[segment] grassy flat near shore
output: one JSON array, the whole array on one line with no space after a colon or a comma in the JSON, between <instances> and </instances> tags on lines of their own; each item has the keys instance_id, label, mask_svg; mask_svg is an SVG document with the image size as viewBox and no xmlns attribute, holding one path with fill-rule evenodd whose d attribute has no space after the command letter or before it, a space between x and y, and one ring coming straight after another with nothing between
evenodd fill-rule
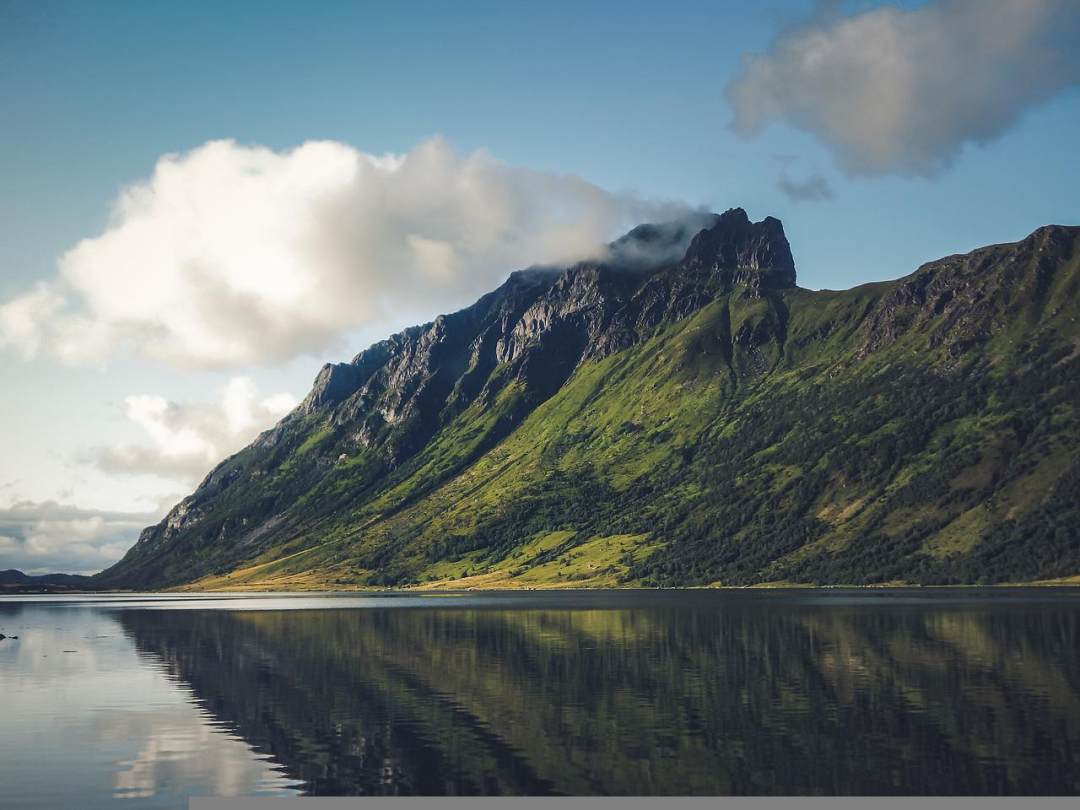
<instances>
[{"instance_id":1,"label":"grassy flat near shore","mask_svg":"<svg viewBox=\"0 0 1080 810\"><path fill-rule=\"evenodd\" d=\"M502 572L496 572L403 586L342 585L323 582L314 577L290 576L273 579L248 578L241 581L231 577L208 578L195 583L159 590L138 591L115 589L90 590L82 589L0 587L0 599L7 595L40 594L69 595L120 594L137 592L194 594L199 593L324 593L437 592L488 591L497 592L539 590L637 591L646 590L736 590L740 591L799 590L805 591L854 590L892 590L910 588L925 590L1045 588L1080 589L1080 575L1049 580L999 583L991 585L925 585L903 581L869 584L824 584L781 581L748 585L725 585L718 583L701 586L678 586L648 587L632 584L608 584L599 576L591 580L535 582L511 577Z\"/></svg>"},{"instance_id":2,"label":"grassy flat near shore","mask_svg":"<svg viewBox=\"0 0 1080 810\"><path fill-rule=\"evenodd\" d=\"M557 532L526 545L512 556L494 566L477 570L477 554L467 555L459 560L430 566L423 582L389 588L404 591L511 590L638 589L651 587L638 582L620 582L627 570L626 562L643 558L654 551L654 545L641 543L641 536L627 535L595 539L582 545L573 545L572 532ZM388 587L328 580L313 571L291 572L276 561L209 578L167 590L178 592L343 591L385 591ZM686 587L698 589L779 589L936 587L898 580L884 583L862 584L839 583L827 584L779 580L745 585L719 582ZM1071 577L1023 582L996 583L1001 587L1057 587L1080 586L1080 574ZM536 557L547 552L547 562L532 564ZM976 585L937 587L986 587Z\"/></svg>"},{"instance_id":3,"label":"grassy flat near shore","mask_svg":"<svg viewBox=\"0 0 1080 810\"><path fill-rule=\"evenodd\" d=\"M226 577L206 580L170 589L164 592L190 593L207 592L240 593L278 592L436 592L546 590L616 590L620 591L655 590L659 588L630 584L620 585L603 582L603 576L592 580L535 582L510 577L504 572L495 572L414 585L390 587L383 586L330 584L311 577L288 577L271 580L249 579L239 582ZM747 585L665 586L663 590L821 590L843 589L866 590L890 590L903 588L936 589L1080 588L1080 575L1070 577L1042 581L998 583L993 585L924 585L902 581L864 585L775 582Z\"/></svg>"}]
</instances>

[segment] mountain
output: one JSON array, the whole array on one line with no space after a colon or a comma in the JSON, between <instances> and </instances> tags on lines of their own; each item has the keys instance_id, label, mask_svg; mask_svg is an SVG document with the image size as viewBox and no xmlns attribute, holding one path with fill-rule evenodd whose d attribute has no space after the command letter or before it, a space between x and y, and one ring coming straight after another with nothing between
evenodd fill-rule
<instances>
[{"instance_id":1,"label":"mountain","mask_svg":"<svg viewBox=\"0 0 1080 810\"><path fill-rule=\"evenodd\" d=\"M990 583L1071 577L1080 574L1080 227L1046 226L1019 241L927 263L905 278L839 291L799 289L792 254L778 219L751 222L742 209L689 222L641 226L611 245L605 256L568 267L521 270L473 305L375 344L347 363L325 365L302 404L248 447L225 461L96 581L108 587L336 587L352 585L523 587L793 583Z\"/></svg>"},{"instance_id":2,"label":"mountain","mask_svg":"<svg viewBox=\"0 0 1080 810\"><path fill-rule=\"evenodd\" d=\"M88 590L95 587L95 580L88 576L58 573L39 575L29 575L15 569L0 570L0 589L6 592L23 591L48 591L74 589L83 589Z\"/></svg>"}]
</instances>

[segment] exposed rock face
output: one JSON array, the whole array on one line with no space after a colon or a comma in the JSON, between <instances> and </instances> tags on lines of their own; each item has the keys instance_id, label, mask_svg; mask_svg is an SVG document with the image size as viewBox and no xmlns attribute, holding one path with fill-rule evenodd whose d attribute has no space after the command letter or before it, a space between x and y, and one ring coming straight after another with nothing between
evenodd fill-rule
<instances>
[{"instance_id":1,"label":"exposed rock face","mask_svg":"<svg viewBox=\"0 0 1080 810\"><path fill-rule=\"evenodd\" d=\"M688 222L640 226L612 244L607 259L580 263L563 270L537 268L513 274L501 287L468 308L405 331L358 354L351 363L325 365L299 410L303 415L331 410L335 424L350 427L359 446L382 447L395 464L422 445L441 423L481 395L489 400L511 379L523 380L537 402L556 390L583 360L600 358L638 342L665 320L681 317L701 307L717 293L738 284L767 290L795 285L794 263L780 222L772 218L753 224L741 208L723 214L692 217ZM494 380L489 377L498 365L506 365L510 372ZM666 261L676 248L685 252L674 264ZM688 227L707 225L691 237Z\"/></svg>"},{"instance_id":2,"label":"exposed rock face","mask_svg":"<svg viewBox=\"0 0 1080 810\"><path fill-rule=\"evenodd\" d=\"M723 213L713 227L698 234L691 243L684 259L684 266L722 275L727 284L745 284L749 286L780 289L795 286L795 266L781 222L770 216L758 223L751 223L743 209L737 208Z\"/></svg>"},{"instance_id":3,"label":"exposed rock face","mask_svg":"<svg viewBox=\"0 0 1080 810\"><path fill-rule=\"evenodd\" d=\"M361 382L361 374L356 365L344 363L325 364L315 380L311 391L300 406L303 413L311 413L323 407L331 407L339 403L351 394Z\"/></svg>"},{"instance_id":4,"label":"exposed rock face","mask_svg":"<svg viewBox=\"0 0 1080 810\"><path fill-rule=\"evenodd\" d=\"M1057 273L1064 271L1074 254L1079 228L1052 225L1040 228L1019 242L982 248L965 255L950 256L925 264L886 295L867 320L862 354L867 354L893 344L911 330L927 329L927 348L945 347L955 357L986 343L999 331L1023 316L1025 310L1037 310Z\"/></svg>"}]
</instances>

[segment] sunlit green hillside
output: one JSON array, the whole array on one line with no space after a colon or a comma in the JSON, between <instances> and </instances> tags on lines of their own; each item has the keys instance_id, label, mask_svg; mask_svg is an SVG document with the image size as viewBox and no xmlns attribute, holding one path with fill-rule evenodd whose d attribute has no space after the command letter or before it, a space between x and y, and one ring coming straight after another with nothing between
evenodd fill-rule
<instances>
[{"instance_id":1,"label":"sunlit green hillside","mask_svg":"<svg viewBox=\"0 0 1080 810\"><path fill-rule=\"evenodd\" d=\"M476 306L373 347L348 366L326 368L305 406L218 469L102 579L106 584L243 588L381 586L552 587L798 583L993 583L1070 577L1080 571L1080 228L1047 227L1021 241L927 264L905 279L840 292L803 290L777 276L767 256L783 233L716 234L731 212L694 239L681 263L635 272L594 266L520 274ZM725 246L702 261L703 236L753 242L756 268L724 267Z\"/></svg>"}]
</instances>

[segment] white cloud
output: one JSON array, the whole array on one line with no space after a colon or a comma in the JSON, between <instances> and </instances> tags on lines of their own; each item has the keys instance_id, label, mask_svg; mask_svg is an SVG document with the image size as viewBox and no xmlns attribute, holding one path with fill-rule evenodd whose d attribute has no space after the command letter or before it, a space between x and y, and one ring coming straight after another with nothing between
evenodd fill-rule
<instances>
[{"instance_id":1,"label":"white cloud","mask_svg":"<svg viewBox=\"0 0 1080 810\"><path fill-rule=\"evenodd\" d=\"M938 0L907 10L885 5L848 16L829 16L779 36L767 54L744 55L741 72L726 88L734 113L733 129L746 136L754 136L772 122L782 121L813 134L832 150L843 167L851 174L900 174L932 176L947 168L967 143L983 144L998 137L1017 122L1028 109L1080 81L1080 5L1075 0Z\"/></svg>"},{"instance_id":2,"label":"white cloud","mask_svg":"<svg viewBox=\"0 0 1080 810\"><path fill-rule=\"evenodd\" d=\"M125 414L145 433L148 443L99 448L93 453L93 459L105 472L137 475L148 474L177 480L185 484L194 484L222 459L245 446L261 431L271 426L297 405L298 401L292 394L282 393L260 398L253 380L245 377L234 377L222 390L220 400L215 403L175 403L156 395L135 395L125 398Z\"/></svg>"},{"instance_id":3,"label":"white cloud","mask_svg":"<svg viewBox=\"0 0 1080 810\"><path fill-rule=\"evenodd\" d=\"M187 153L162 156L150 178L121 192L105 232L79 243L60 258L59 276L0 306L0 341L30 358L45 351L71 363L96 363L124 350L178 367L224 368L271 363L334 347L347 330L377 326L395 309L444 311L488 290L512 270L534 263L557 262L587 255L625 226L650 218L671 218L682 206L646 204L630 196L611 194L581 179L509 166L482 152L459 155L440 139L431 139L402 155L375 156L338 142L309 142L284 153L228 141L212 141Z\"/></svg>"},{"instance_id":4,"label":"white cloud","mask_svg":"<svg viewBox=\"0 0 1080 810\"><path fill-rule=\"evenodd\" d=\"M30 574L61 572L70 573L94 573L117 561L133 543L141 529L160 518L159 514L112 512L88 510L51 501L41 502L20 501L0 511L0 570L15 568Z\"/></svg>"}]
</instances>

